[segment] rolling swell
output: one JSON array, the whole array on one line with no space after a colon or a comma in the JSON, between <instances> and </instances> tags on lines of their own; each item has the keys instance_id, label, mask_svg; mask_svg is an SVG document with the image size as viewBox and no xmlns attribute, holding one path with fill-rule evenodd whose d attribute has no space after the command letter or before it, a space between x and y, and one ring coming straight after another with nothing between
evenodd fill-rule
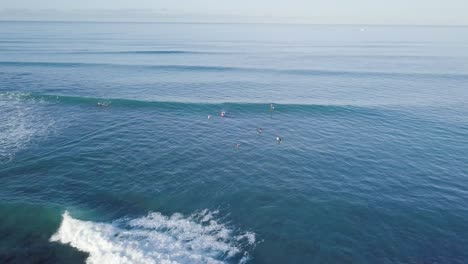
<instances>
[{"instance_id":1,"label":"rolling swell","mask_svg":"<svg viewBox=\"0 0 468 264\"><path fill-rule=\"evenodd\" d=\"M231 72L250 73L281 74L308 76L320 76L353 77L381 78L390 77L432 78L447 78L461 80L468 80L468 74L456 73L429 73L413 72L409 73L399 72L384 72L362 71L336 71L312 69L290 69L268 68L241 67L227 66L214 66L192 65L160 65L122 64L100 63L63 62L28 62L6 61L0 61L0 66L29 67L75 68L106 67L116 67L128 69L132 68L135 69L150 70L170 72Z\"/></svg>"},{"instance_id":2,"label":"rolling swell","mask_svg":"<svg viewBox=\"0 0 468 264\"><path fill-rule=\"evenodd\" d=\"M28 100L63 104L66 105L89 105L95 107L98 103L102 103L109 107L147 108L154 108L159 110L196 112L206 112L224 110L232 112L250 112L255 113L261 112L268 113L271 102L259 103L231 102L213 103L193 102L157 101L132 99L88 97L56 95L33 93L0 93L0 97L7 97ZM350 105L301 104L283 104L274 103L275 109L275 113L316 112L326 113L347 112L370 112L371 107L366 107Z\"/></svg>"}]
</instances>

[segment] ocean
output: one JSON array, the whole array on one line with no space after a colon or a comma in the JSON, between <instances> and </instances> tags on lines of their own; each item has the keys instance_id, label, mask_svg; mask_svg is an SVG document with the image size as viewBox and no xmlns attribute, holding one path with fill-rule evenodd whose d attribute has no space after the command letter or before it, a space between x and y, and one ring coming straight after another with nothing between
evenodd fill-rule
<instances>
[{"instance_id":1,"label":"ocean","mask_svg":"<svg viewBox=\"0 0 468 264\"><path fill-rule=\"evenodd\" d=\"M0 22L0 263L370 263L468 263L468 27L428 26L367 26L319 25L155 23Z\"/></svg>"}]
</instances>

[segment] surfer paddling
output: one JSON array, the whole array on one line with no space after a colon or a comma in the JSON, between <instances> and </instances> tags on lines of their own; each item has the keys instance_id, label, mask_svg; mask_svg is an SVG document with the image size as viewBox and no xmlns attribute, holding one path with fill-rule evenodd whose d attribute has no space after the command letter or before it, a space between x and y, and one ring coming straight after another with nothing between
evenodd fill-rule
<instances>
[{"instance_id":1,"label":"surfer paddling","mask_svg":"<svg viewBox=\"0 0 468 264\"><path fill-rule=\"evenodd\" d=\"M278 136L277 135L276 140L277 144L281 144L282 140L282 138Z\"/></svg>"}]
</instances>

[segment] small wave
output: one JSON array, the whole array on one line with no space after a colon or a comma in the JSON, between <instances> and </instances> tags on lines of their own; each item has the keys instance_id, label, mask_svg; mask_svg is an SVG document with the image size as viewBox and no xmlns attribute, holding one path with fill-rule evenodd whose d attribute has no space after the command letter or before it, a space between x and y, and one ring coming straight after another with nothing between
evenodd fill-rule
<instances>
[{"instance_id":1,"label":"small wave","mask_svg":"<svg viewBox=\"0 0 468 264\"><path fill-rule=\"evenodd\" d=\"M468 79L468 75L461 73L435 73L413 72L385 72L363 71L338 71L314 69L293 69L240 67L232 66L216 66L194 65L152 65L130 64L87 63L75 62L38 62L0 61L0 66L31 67L29 66L40 67L73 68L78 67L116 67L152 70L171 72L182 72L186 71L195 72L250 72L273 74L283 74L307 76L338 76L361 77L400 77L423 78L437 78Z\"/></svg>"},{"instance_id":2,"label":"small wave","mask_svg":"<svg viewBox=\"0 0 468 264\"><path fill-rule=\"evenodd\" d=\"M156 212L151 212L146 216L134 219L123 219L110 223L100 223L75 219L66 211L63 215L63 220L57 232L50 238L50 242L58 242L69 245L81 251L89 253L87 263L91 264L98 263L224 263L228 262L243 263L247 262L249 258L248 252L255 247L256 239L254 233L248 232L236 235L235 231L220 223L215 218L216 212L204 210L186 217L178 213L168 217Z\"/></svg>"},{"instance_id":3,"label":"small wave","mask_svg":"<svg viewBox=\"0 0 468 264\"><path fill-rule=\"evenodd\" d=\"M122 51L118 53L137 54L202 54L206 52L187 51L177 50L148 50L144 51Z\"/></svg>"},{"instance_id":4,"label":"small wave","mask_svg":"<svg viewBox=\"0 0 468 264\"><path fill-rule=\"evenodd\" d=\"M129 51L85 51L73 52L71 53L75 53L84 54L82 53L91 54L159 54L163 55L168 54L166 55L175 54L173 55L182 54L213 54L214 52L195 51L183 50L131 50Z\"/></svg>"},{"instance_id":5,"label":"small wave","mask_svg":"<svg viewBox=\"0 0 468 264\"><path fill-rule=\"evenodd\" d=\"M4 43L8 44L12 44L27 43L32 43L28 41L11 40L0 40L0 44Z\"/></svg>"}]
</instances>

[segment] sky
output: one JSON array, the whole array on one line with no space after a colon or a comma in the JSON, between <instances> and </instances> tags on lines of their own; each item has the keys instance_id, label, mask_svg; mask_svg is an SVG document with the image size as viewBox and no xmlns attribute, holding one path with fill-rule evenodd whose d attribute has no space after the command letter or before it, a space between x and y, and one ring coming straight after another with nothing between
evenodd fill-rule
<instances>
[{"instance_id":1,"label":"sky","mask_svg":"<svg viewBox=\"0 0 468 264\"><path fill-rule=\"evenodd\" d=\"M0 20L95 21L125 21L146 22L150 21L171 22L228 22L301 23L324 24L389 24L422 25L468 25L468 0L78 0L0 0Z\"/></svg>"}]
</instances>

